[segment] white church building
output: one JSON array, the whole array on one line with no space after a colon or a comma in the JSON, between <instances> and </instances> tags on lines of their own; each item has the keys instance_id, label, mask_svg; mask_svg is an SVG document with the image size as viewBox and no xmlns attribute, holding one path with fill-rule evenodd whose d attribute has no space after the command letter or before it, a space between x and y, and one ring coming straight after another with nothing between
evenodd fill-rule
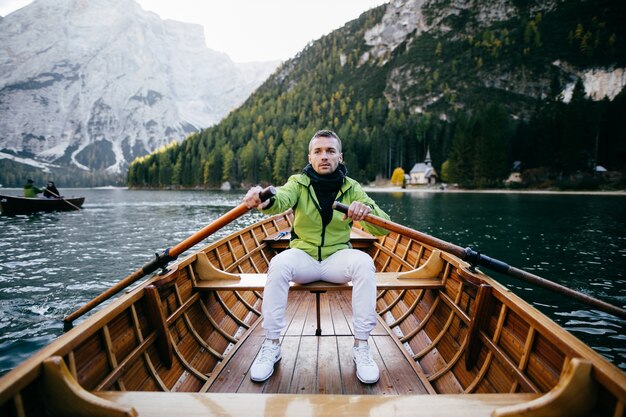
<instances>
[{"instance_id":1,"label":"white church building","mask_svg":"<svg viewBox=\"0 0 626 417\"><path fill-rule=\"evenodd\" d=\"M415 185L432 185L436 183L438 175L433 167L429 149L428 150L425 159L423 163L416 163L410 171L410 184Z\"/></svg>"}]
</instances>

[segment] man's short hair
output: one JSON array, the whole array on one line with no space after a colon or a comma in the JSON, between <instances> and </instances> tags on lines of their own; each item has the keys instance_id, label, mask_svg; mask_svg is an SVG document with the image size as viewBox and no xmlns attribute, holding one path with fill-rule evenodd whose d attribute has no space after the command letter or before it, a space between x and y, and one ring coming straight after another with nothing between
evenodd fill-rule
<instances>
[{"instance_id":1,"label":"man's short hair","mask_svg":"<svg viewBox=\"0 0 626 417\"><path fill-rule=\"evenodd\" d=\"M314 139L321 137L326 138L333 138L337 140L338 144L338 150L340 154L342 151L342 144L340 139L336 133L330 130L319 130L314 134L309 143L309 147L308 148L310 154L310 152L312 147L312 143Z\"/></svg>"}]
</instances>

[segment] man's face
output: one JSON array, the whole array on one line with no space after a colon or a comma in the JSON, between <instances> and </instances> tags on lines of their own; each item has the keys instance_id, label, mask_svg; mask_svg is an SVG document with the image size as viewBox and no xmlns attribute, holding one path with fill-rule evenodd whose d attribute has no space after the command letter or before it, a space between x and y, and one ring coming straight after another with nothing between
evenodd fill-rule
<instances>
[{"instance_id":1,"label":"man's face","mask_svg":"<svg viewBox=\"0 0 626 417\"><path fill-rule=\"evenodd\" d=\"M334 172L343 160L342 154L339 150L339 143L335 138L329 137L317 137L312 140L310 150L308 156L308 161L316 172L321 175L326 175Z\"/></svg>"}]
</instances>

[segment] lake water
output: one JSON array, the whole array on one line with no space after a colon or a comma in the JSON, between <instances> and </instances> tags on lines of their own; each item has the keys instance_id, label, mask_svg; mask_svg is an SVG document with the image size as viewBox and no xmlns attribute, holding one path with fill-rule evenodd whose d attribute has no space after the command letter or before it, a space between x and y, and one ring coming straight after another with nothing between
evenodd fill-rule
<instances>
[{"instance_id":1,"label":"lake water","mask_svg":"<svg viewBox=\"0 0 626 417\"><path fill-rule=\"evenodd\" d=\"M83 210L77 212L49 213L12 217L0 216L0 376L63 333L63 318L153 258L154 254L183 240L241 202L243 192L165 191L139 191L120 189L98 189L70 190L60 190L65 196L84 195L86 200ZM539 194L506 194L433 192L415 193L371 192L372 196L394 221L464 247L469 246L485 254L594 297L622 307L626 306L626 196ZM622 369L626 370L626 321L506 276L492 275ZM263 215L255 211L244 216L203 242L205 244L260 219ZM20 190L1 190L7 194L19 195Z\"/></svg>"}]
</instances>

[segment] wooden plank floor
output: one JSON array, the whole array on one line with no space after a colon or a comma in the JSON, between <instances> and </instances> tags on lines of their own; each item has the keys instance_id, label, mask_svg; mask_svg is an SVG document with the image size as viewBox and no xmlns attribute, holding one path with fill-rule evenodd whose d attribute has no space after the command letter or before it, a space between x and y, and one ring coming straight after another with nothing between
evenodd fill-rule
<instances>
[{"instance_id":1,"label":"wooden plank floor","mask_svg":"<svg viewBox=\"0 0 626 417\"><path fill-rule=\"evenodd\" d=\"M353 334L351 292L347 291L329 292L321 295L321 308L322 336L315 336L316 324L315 295L308 292L290 292L286 317L288 326L282 339L282 359L276 366L273 376L263 383L255 383L249 379L249 369L264 339L263 329L259 323L215 378L207 392L240 393L340 394L353 395L365 394L380 395L427 394L427 390L422 383L414 367L380 322L376 326L369 341L373 356L381 372L379 383L368 385L362 384L356 377L354 363L352 359Z\"/></svg>"}]
</instances>

